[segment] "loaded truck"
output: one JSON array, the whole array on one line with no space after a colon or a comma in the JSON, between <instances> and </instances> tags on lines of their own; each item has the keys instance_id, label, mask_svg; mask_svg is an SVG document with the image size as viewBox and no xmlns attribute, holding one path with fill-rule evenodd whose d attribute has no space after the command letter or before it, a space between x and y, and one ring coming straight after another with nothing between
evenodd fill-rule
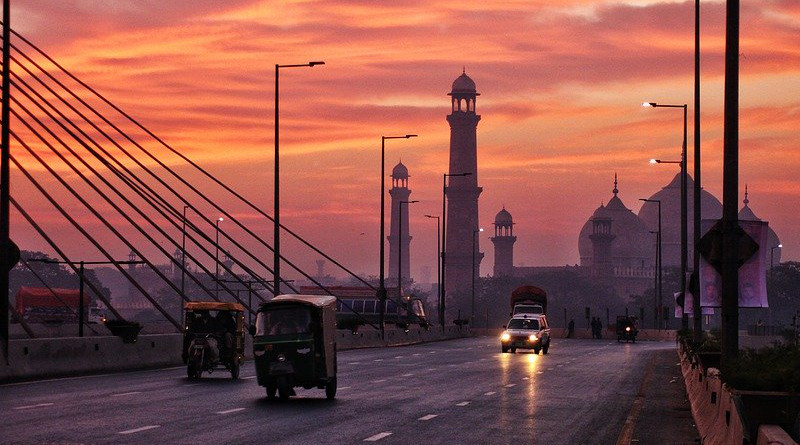
<instances>
[{"instance_id":1,"label":"loaded truck","mask_svg":"<svg viewBox=\"0 0 800 445\"><path fill-rule=\"evenodd\" d=\"M511 313L511 317L520 314L546 314L547 306L547 296L546 291L536 286L530 285L524 285L517 288L512 292L510 301Z\"/></svg>"}]
</instances>

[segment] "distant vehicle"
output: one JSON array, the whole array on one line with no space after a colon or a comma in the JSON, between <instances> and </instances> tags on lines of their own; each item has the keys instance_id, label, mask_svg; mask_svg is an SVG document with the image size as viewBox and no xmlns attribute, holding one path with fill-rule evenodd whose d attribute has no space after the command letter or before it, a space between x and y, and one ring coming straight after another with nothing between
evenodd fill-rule
<instances>
[{"instance_id":1,"label":"distant vehicle","mask_svg":"<svg viewBox=\"0 0 800 445\"><path fill-rule=\"evenodd\" d=\"M33 323L77 323L78 319L79 298L80 292L76 289L21 287L16 295L15 302L16 308L26 322ZM89 308L89 298L87 293L83 296L85 308Z\"/></svg>"},{"instance_id":2,"label":"distant vehicle","mask_svg":"<svg viewBox=\"0 0 800 445\"><path fill-rule=\"evenodd\" d=\"M368 287L346 286L331 286L327 288L338 297L336 304L336 319L338 328L356 330L360 326L370 323L377 325L379 321L380 303L376 295L376 291ZM408 296L404 297L400 305L396 300L397 289L388 288L386 293L390 296L386 299L385 316L385 323L405 327L409 325L417 325L427 328L431 324L427 321L425 305L421 299ZM301 294L312 295L328 295L325 291L317 287L309 286L302 286L299 290ZM411 309L411 316L409 317L406 309L409 305Z\"/></svg>"},{"instance_id":3,"label":"distant vehicle","mask_svg":"<svg viewBox=\"0 0 800 445\"><path fill-rule=\"evenodd\" d=\"M636 326L636 317L621 315L617 317L616 323L617 341L620 342L625 339L625 342L631 341L635 343L636 337L638 333L638 330Z\"/></svg>"},{"instance_id":4,"label":"distant vehicle","mask_svg":"<svg viewBox=\"0 0 800 445\"><path fill-rule=\"evenodd\" d=\"M238 379L241 365L244 361L244 307L237 303L208 301L206 302L187 302L184 307L185 313L185 322L182 357L187 366L187 374L190 379L199 379L204 371L210 373L219 368L229 370L232 379Z\"/></svg>"},{"instance_id":5,"label":"distant vehicle","mask_svg":"<svg viewBox=\"0 0 800 445\"><path fill-rule=\"evenodd\" d=\"M512 292L510 302L512 316L518 314L546 314L547 306L547 296L546 291L536 286L530 285L525 285L517 288Z\"/></svg>"},{"instance_id":6,"label":"distant vehicle","mask_svg":"<svg viewBox=\"0 0 800 445\"><path fill-rule=\"evenodd\" d=\"M532 315L522 314L513 317L504 328L505 329L501 335L501 351L504 353L508 352L515 353L517 349L532 349L536 355L541 350L543 354L547 354L549 350L551 337L550 334L550 328L545 315L537 314Z\"/></svg>"},{"instance_id":7,"label":"distant vehicle","mask_svg":"<svg viewBox=\"0 0 800 445\"><path fill-rule=\"evenodd\" d=\"M106 317L104 309L97 307L90 307L88 310L87 319L87 323L92 324L104 323L106 321Z\"/></svg>"},{"instance_id":8,"label":"distant vehicle","mask_svg":"<svg viewBox=\"0 0 800 445\"><path fill-rule=\"evenodd\" d=\"M327 400L335 399L337 386L336 317L335 307L336 300L333 296L319 295L280 295L260 305L255 324L250 326L250 332L253 337L253 353L258 385L266 387L267 397L271 399L278 395L282 400L294 395L294 387L325 389Z\"/></svg>"}]
</instances>

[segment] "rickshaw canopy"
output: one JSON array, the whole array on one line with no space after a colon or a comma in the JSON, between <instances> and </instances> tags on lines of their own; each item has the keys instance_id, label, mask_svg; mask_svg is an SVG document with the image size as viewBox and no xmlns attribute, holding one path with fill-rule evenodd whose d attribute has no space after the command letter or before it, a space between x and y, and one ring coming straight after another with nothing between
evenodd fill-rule
<instances>
[{"instance_id":1,"label":"rickshaw canopy","mask_svg":"<svg viewBox=\"0 0 800 445\"><path fill-rule=\"evenodd\" d=\"M336 297L327 295L313 295L291 294L283 294L276 297L264 304L286 302L292 302L309 304L321 308L331 306L335 307Z\"/></svg>"},{"instance_id":2,"label":"rickshaw canopy","mask_svg":"<svg viewBox=\"0 0 800 445\"><path fill-rule=\"evenodd\" d=\"M238 303L226 302L205 301L189 302L185 303L184 308L187 311L198 311L202 310L215 311L233 311L244 312L245 310L244 306Z\"/></svg>"}]
</instances>

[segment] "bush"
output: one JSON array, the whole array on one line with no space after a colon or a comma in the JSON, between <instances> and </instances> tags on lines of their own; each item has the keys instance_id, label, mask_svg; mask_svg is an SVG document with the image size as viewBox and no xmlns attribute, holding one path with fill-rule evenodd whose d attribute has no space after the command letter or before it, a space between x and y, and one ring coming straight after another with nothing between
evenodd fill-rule
<instances>
[{"instance_id":1,"label":"bush","mask_svg":"<svg viewBox=\"0 0 800 445\"><path fill-rule=\"evenodd\" d=\"M796 345L778 345L758 350L747 349L740 352L738 358L721 370L721 378L728 386L740 390L800 392L800 346Z\"/></svg>"}]
</instances>

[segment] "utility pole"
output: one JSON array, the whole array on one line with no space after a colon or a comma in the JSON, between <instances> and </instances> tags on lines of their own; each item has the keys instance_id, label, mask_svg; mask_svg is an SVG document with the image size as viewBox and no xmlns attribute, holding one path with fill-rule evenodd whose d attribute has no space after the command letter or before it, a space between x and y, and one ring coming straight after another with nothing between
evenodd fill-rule
<instances>
[{"instance_id":1,"label":"utility pole","mask_svg":"<svg viewBox=\"0 0 800 445\"><path fill-rule=\"evenodd\" d=\"M9 190L10 182L10 147L9 143L10 105L10 0L4 0L3 4L2 83L2 108L1 112L2 125L0 163L0 293L0 335L2 339L3 354L6 364L8 364L9 316L9 273L19 258L19 251L10 239L10 223L9 212L10 194Z\"/></svg>"}]
</instances>

